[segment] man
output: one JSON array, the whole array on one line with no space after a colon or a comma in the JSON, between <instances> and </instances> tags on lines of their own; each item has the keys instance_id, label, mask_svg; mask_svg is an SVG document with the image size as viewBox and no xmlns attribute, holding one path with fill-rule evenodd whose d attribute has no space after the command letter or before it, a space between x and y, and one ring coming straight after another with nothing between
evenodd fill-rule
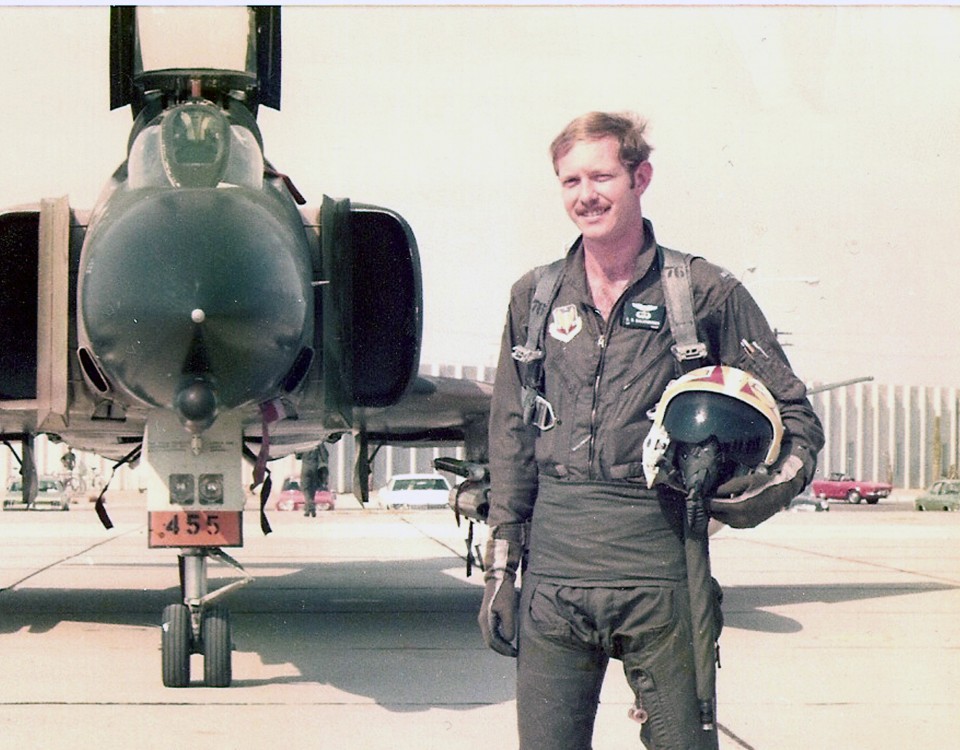
<instances>
[{"instance_id":1,"label":"man","mask_svg":"<svg viewBox=\"0 0 960 750\"><path fill-rule=\"evenodd\" d=\"M328 466L329 454L325 444L321 442L317 447L308 452L300 455L301 461L301 488L304 495L304 516L316 517L316 508L315 493L320 490L328 490L328 477L329 473Z\"/></svg>"},{"instance_id":2,"label":"man","mask_svg":"<svg viewBox=\"0 0 960 750\"><path fill-rule=\"evenodd\" d=\"M642 722L640 737L646 747L657 750L717 749L716 729L702 729L696 692L693 641L683 544L683 509L662 487L649 490L643 480L642 451L654 408L668 383L680 374L661 281L661 257L651 223L642 217L641 198L653 178L643 123L633 114L590 113L571 122L552 144L551 152L566 211L581 234L567 255L558 287L548 306L542 346L540 404L550 407L525 422L524 367L511 352L524 344L539 272L529 271L512 289L493 399L490 424L491 478L490 536L485 555L486 590L479 620L486 644L503 654L518 656L517 703L520 750L589 750L600 689L609 658L619 659L637 701L631 716ZM726 364L750 372L767 386L777 400L785 432L780 458L763 485L710 510L718 518L741 500L781 508L811 480L823 438L821 426L761 311L735 277L697 257L690 266L696 328L707 347L706 364ZM525 565L519 604L513 582L522 559Z\"/></svg>"}]
</instances>

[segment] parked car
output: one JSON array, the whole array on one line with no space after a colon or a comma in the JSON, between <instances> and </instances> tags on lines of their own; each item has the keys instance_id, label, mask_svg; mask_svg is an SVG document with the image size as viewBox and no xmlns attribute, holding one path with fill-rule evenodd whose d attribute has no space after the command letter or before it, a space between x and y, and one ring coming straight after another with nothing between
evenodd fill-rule
<instances>
[{"instance_id":1,"label":"parked car","mask_svg":"<svg viewBox=\"0 0 960 750\"><path fill-rule=\"evenodd\" d=\"M401 474L393 477L384 488L379 491L379 502L384 507L393 509L400 508L446 507L449 499L450 485L446 478L438 474Z\"/></svg>"},{"instance_id":2,"label":"parked car","mask_svg":"<svg viewBox=\"0 0 960 750\"><path fill-rule=\"evenodd\" d=\"M810 511L817 512L830 511L828 500L814 496L810 490L806 490L791 500L788 506L788 510L795 512Z\"/></svg>"},{"instance_id":3,"label":"parked car","mask_svg":"<svg viewBox=\"0 0 960 750\"><path fill-rule=\"evenodd\" d=\"M275 503L275 509L279 511L303 511L305 506L305 498L298 478L288 477L284 481L280 492ZM331 491L318 489L313 496L317 510L335 510L337 494Z\"/></svg>"},{"instance_id":4,"label":"parked car","mask_svg":"<svg viewBox=\"0 0 960 750\"><path fill-rule=\"evenodd\" d=\"M3 502L3 510L52 510L69 511L69 498L61 481L54 477L39 477L38 482L38 489L36 497L29 506L23 500L23 484L21 478L12 479L8 484L6 493Z\"/></svg>"},{"instance_id":5,"label":"parked car","mask_svg":"<svg viewBox=\"0 0 960 750\"><path fill-rule=\"evenodd\" d=\"M960 510L960 481L954 480L942 480L936 482L922 495L916 497L914 503L915 509L919 511L932 510L955 511Z\"/></svg>"},{"instance_id":6,"label":"parked car","mask_svg":"<svg viewBox=\"0 0 960 750\"><path fill-rule=\"evenodd\" d=\"M886 483L857 480L850 476L840 473L831 473L827 479L814 480L812 484L812 492L817 497L830 500L844 500L851 503L857 504L864 500L869 504L876 504L881 498L889 496L893 486Z\"/></svg>"}]
</instances>

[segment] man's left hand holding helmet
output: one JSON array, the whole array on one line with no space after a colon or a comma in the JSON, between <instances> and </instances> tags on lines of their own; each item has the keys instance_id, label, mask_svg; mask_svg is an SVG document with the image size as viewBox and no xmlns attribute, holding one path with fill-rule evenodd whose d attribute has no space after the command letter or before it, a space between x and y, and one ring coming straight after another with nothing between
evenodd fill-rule
<instances>
[{"instance_id":1,"label":"man's left hand holding helmet","mask_svg":"<svg viewBox=\"0 0 960 750\"><path fill-rule=\"evenodd\" d=\"M810 450L802 446L797 446L786 453L768 474L754 474L732 478L717 488L715 495L710 501L710 516L734 528L751 528L763 522L784 508L803 490L814 471L815 460Z\"/></svg>"},{"instance_id":2,"label":"man's left hand holding helmet","mask_svg":"<svg viewBox=\"0 0 960 750\"><path fill-rule=\"evenodd\" d=\"M709 515L721 522L736 528L754 527L776 514L803 490L815 471L815 455L802 440L786 435L777 403L765 385L749 373L734 367L718 365L696 369L671 382L658 402L653 424L644 444L644 471L649 487L661 481L681 485L685 491L691 491L690 480L696 480L698 496L709 499ZM697 473L699 464L685 461L691 454L691 447L710 445L715 447L710 460L713 464L709 482Z\"/></svg>"}]
</instances>

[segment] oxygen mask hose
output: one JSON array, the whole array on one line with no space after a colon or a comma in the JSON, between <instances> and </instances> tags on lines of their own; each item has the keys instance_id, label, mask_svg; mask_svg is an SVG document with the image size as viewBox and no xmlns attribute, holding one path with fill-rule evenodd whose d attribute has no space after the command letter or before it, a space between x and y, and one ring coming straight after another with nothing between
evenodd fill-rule
<instances>
[{"instance_id":1,"label":"oxygen mask hose","mask_svg":"<svg viewBox=\"0 0 960 750\"><path fill-rule=\"evenodd\" d=\"M715 437L698 444L680 444L677 451L676 464L681 473L687 493L686 502L686 525L684 542L693 634L697 691L701 729L708 732L715 730L716 655L715 622L712 602L707 599L712 592L707 529L709 518L709 496L714 492L719 481L720 446Z\"/></svg>"},{"instance_id":2,"label":"oxygen mask hose","mask_svg":"<svg viewBox=\"0 0 960 750\"><path fill-rule=\"evenodd\" d=\"M677 464L683 478L684 486L687 490L686 509L687 528L697 537L703 536L706 532L709 519L708 506L708 498L718 485L720 448L717 439L712 437L700 444L682 444L678 449Z\"/></svg>"}]
</instances>

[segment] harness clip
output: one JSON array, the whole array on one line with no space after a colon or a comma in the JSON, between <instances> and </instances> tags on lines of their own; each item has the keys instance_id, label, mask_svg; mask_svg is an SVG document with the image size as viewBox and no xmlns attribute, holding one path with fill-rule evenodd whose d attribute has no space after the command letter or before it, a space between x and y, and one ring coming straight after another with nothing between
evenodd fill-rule
<instances>
[{"instance_id":1,"label":"harness clip","mask_svg":"<svg viewBox=\"0 0 960 750\"><path fill-rule=\"evenodd\" d=\"M679 362L684 362L696 359L702 359L707 357L707 346L701 342L694 342L696 343L686 345L674 344L671 348L672 353Z\"/></svg>"},{"instance_id":2,"label":"harness clip","mask_svg":"<svg viewBox=\"0 0 960 750\"><path fill-rule=\"evenodd\" d=\"M543 359L544 355L543 351L539 349L531 349L521 345L517 345L512 348L511 355L513 359L523 364L528 364Z\"/></svg>"},{"instance_id":3,"label":"harness clip","mask_svg":"<svg viewBox=\"0 0 960 750\"><path fill-rule=\"evenodd\" d=\"M522 401L523 409L523 423L535 426L543 432L553 429L557 422L552 404L532 388L525 388Z\"/></svg>"}]
</instances>

